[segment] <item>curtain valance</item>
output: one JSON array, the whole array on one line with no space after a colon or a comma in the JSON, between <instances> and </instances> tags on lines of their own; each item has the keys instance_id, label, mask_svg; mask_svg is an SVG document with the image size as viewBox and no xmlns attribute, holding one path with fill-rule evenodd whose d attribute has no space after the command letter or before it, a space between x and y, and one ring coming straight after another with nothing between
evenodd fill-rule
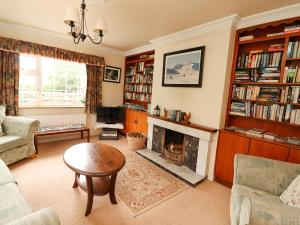
<instances>
[{"instance_id":1,"label":"curtain valance","mask_svg":"<svg viewBox=\"0 0 300 225\"><path fill-rule=\"evenodd\" d=\"M53 47L48 46L25 41L2 37L0 37L0 49L5 50L17 52L27 54L32 54L37 55L54 58L64 60L72 61L85 64L97 66L105 66L105 62L103 57L96 56L67 50L59 48Z\"/></svg>"}]
</instances>

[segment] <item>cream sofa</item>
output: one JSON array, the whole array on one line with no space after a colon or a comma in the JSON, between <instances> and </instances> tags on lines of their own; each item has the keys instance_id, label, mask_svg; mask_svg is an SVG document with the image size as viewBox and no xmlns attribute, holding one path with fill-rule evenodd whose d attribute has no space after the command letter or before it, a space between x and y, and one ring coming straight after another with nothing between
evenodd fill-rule
<instances>
[{"instance_id":1,"label":"cream sofa","mask_svg":"<svg viewBox=\"0 0 300 225\"><path fill-rule=\"evenodd\" d=\"M0 161L0 225L59 225L60 223L58 218L53 209L49 208L42 209L32 213L32 210L25 198L19 189L15 179L5 164L1 159Z\"/></svg>"},{"instance_id":2,"label":"cream sofa","mask_svg":"<svg viewBox=\"0 0 300 225\"><path fill-rule=\"evenodd\" d=\"M5 116L2 124L2 128L5 134L4 136L0 136L0 158L8 165L30 156L35 153L34 140L34 132L38 129L39 125L39 121L31 119L19 117Z\"/></svg>"},{"instance_id":3,"label":"cream sofa","mask_svg":"<svg viewBox=\"0 0 300 225\"><path fill-rule=\"evenodd\" d=\"M300 173L300 165L257 157L246 155L241 155L239 154L235 156L234 169L234 182L231 193L230 214L231 212L231 225L300 225L300 209L283 204L279 197L286 189L289 185Z\"/></svg>"}]
</instances>

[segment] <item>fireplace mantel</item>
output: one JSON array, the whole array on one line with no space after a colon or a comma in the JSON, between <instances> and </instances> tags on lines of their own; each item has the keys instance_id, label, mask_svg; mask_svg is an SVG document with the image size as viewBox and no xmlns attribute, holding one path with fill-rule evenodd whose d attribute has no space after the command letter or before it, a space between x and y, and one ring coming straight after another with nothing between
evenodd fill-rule
<instances>
[{"instance_id":1,"label":"fireplace mantel","mask_svg":"<svg viewBox=\"0 0 300 225\"><path fill-rule=\"evenodd\" d=\"M173 121L164 117L160 117L152 115L148 115L148 117L150 117L161 120L165 121L179 125L192 128L204 131L211 133L213 133L217 132L217 129L204 126L196 124L190 123L186 123Z\"/></svg>"}]
</instances>

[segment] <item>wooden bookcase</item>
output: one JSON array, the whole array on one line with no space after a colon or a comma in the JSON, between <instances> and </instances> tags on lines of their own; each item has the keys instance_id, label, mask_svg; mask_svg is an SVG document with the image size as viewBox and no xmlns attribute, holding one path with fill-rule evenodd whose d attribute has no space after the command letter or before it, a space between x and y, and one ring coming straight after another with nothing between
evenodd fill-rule
<instances>
[{"instance_id":1,"label":"wooden bookcase","mask_svg":"<svg viewBox=\"0 0 300 225\"><path fill-rule=\"evenodd\" d=\"M151 103L152 91L153 74L154 64L154 50L126 57L125 64L125 72L124 91L123 102L124 104L128 103L140 105L147 109L149 103Z\"/></svg>"},{"instance_id":2,"label":"wooden bookcase","mask_svg":"<svg viewBox=\"0 0 300 225\"><path fill-rule=\"evenodd\" d=\"M258 86L260 90L267 88L279 88L280 94L283 89L287 87L299 87L300 83L285 83L285 67L298 66L300 69L300 57L293 58L288 57L289 43L295 41L300 41L300 32L294 32L288 33L284 32L285 27L300 24L300 17L272 22L238 30L237 29L236 35L229 93L227 109L226 114L225 127L233 126L245 129L250 129L254 128L277 134L283 137L295 137L300 138L300 126L287 120L278 121L277 113L275 119L258 118L254 113L254 105L270 106L276 104L280 107L283 106L285 112L288 105L294 109L300 109L299 98L297 103L288 102L281 102L279 96L279 100L262 100L256 99L250 100L245 97L237 98L233 93L236 87L245 87L246 91L249 86ZM290 162L300 163L299 157L300 147L291 145L286 143L281 143L238 133L233 131L221 130L218 142L215 171L215 177L217 181L228 185L232 185L234 155L238 153L253 155ZM253 79L245 81L239 81L235 80L237 71L253 71L252 74L260 74L264 68L260 67L241 68L241 55L248 55L250 59L249 53L262 50L262 54L269 53L269 47L272 45L278 45L283 44L283 48L273 52L281 52L281 58L276 69L280 74L277 82L271 81L258 82ZM246 103L251 109L247 115L242 115L232 114L231 106L233 102ZM248 36L253 34L253 39L240 41L240 37ZM277 35L267 37L268 34L273 34L277 32Z\"/></svg>"}]
</instances>

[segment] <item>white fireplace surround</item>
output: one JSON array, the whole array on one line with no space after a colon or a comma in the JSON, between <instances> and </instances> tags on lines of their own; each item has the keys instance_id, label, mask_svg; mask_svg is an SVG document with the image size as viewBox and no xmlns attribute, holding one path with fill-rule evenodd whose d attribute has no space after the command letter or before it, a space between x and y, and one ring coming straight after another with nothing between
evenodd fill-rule
<instances>
[{"instance_id":1,"label":"white fireplace surround","mask_svg":"<svg viewBox=\"0 0 300 225\"><path fill-rule=\"evenodd\" d=\"M200 175L201 176L206 177L208 172L207 168L209 145L211 138L212 133L201 130L170 122L156 118L152 117L148 117L148 134L147 149L153 150L152 149L153 133L153 129L154 125L161 127L181 133L194 137L199 138L199 144L197 161L196 168L196 174Z\"/></svg>"}]
</instances>

